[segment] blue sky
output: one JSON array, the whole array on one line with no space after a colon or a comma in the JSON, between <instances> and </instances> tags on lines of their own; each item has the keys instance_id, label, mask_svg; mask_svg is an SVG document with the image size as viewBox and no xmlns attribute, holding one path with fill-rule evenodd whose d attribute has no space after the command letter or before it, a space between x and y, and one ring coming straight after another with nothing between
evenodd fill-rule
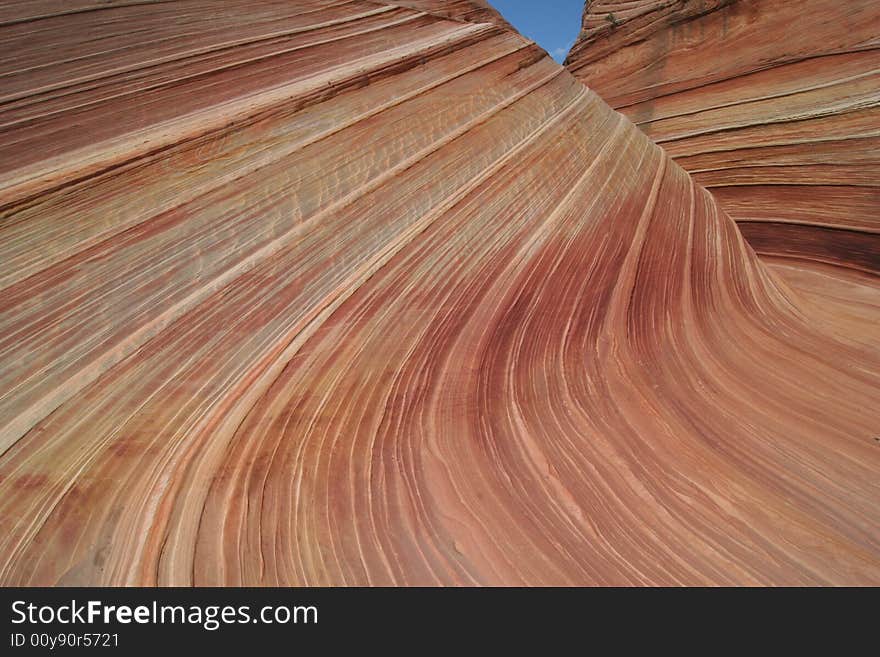
<instances>
[{"instance_id":1,"label":"blue sky","mask_svg":"<svg viewBox=\"0 0 880 657\"><path fill-rule=\"evenodd\" d=\"M524 35L538 43L557 61L562 62L579 33L584 0L489 0L490 4L496 8L505 18Z\"/></svg>"}]
</instances>

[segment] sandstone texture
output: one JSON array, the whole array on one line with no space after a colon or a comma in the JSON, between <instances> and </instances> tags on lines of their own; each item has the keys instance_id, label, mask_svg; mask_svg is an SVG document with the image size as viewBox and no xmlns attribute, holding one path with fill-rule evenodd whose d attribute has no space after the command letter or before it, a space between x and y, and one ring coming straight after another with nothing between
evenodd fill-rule
<instances>
[{"instance_id":1,"label":"sandstone texture","mask_svg":"<svg viewBox=\"0 0 880 657\"><path fill-rule=\"evenodd\" d=\"M636 0L627 1L587 0L582 32L566 63L570 70L614 107L626 115L709 190L759 253L841 266L877 274L880 270L880 4L875 0Z\"/></svg>"},{"instance_id":2,"label":"sandstone texture","mask_svg":"<svg viewBox=\"0 0 880 657\"><path fill-rule=\"evenodd\" d=\"M771 182L719 189L710 173L695 176L721 194L722 204L634 125L482 3L283 0L142 3L43 0L0 7L0 180L0 583L5 585L880 584L880 299L874 278L857 268L759 259L722 206L757 203ZM860 118L828 113L853 143L844 157L869 151ZM845 185L869 193L876 179L854 165L864 183ZM852 214L848 230L867 235L871 224Z\"/></svg>"}]
</instances>

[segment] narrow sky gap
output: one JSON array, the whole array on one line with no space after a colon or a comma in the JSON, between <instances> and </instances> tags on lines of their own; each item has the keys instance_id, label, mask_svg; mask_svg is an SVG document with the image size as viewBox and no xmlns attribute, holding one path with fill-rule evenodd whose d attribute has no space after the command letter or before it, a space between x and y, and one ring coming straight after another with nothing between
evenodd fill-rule
<instances>
[{"instance_id":1,"label":"narrow sky gap","mask_svg":"<svg viewBox=\"0 0 880 657\"><path fill-rule=\"evenodd\" d=\"M489 0L490 4L495 8L515 27L525 36L535 41L541 46L558 62L563 62L579 32L584 0L551 0L547 2L538 2L534 0Z\"/></svg>"}]
</instances>

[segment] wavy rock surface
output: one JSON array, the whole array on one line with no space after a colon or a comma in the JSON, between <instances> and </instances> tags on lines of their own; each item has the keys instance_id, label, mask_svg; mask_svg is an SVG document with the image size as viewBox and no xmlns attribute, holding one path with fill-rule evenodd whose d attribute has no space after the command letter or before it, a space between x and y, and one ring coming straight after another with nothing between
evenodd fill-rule
<instances>
[{"instance_id":1,"label":"wavy rock surface","mask_svg":"<svg viewBox=\"0 0 880 657\"><path fill-rule=\"evenodd\" d=\"M845 266L880 274L880 4L874 0L635 0L625 1L593 0L586 3L582 32L566 63L570 70L618 110L625 114L713 194L759 253Z\"/></svg>"},{"instance_id":2,"label":"wavy rock surface","mask_svg":"<svg viewBox=\"0 0 880 657\"><path fill-rule=\"evenodd\" d=\"M300 0L211 3L188 1L158 4L42 2L2 7L3 82L0 110L0 580L4 584L537 584L880 583L880 492L878 298L866 280L763 265L713 198L628 121L480 4L461 15L462 3L385 3Z\"/></svg>"}]
</instances>

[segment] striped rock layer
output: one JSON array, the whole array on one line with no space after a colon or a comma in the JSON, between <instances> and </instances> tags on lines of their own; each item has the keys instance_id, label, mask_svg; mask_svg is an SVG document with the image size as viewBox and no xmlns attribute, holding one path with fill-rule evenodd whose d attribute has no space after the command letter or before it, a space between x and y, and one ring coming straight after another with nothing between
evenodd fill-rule
<instances>
[{"instance_id":1,"label":"striped rock layer","mask_svg":"<svg viewBox=\"0 0 880 657\"><path fill-rule=\"evenodd\" d=\"M0 133L0 584L857 584L880 583L880 491L878 301L876 290L858 278L763 265L712 196L626 119L481 4L325 0L213 2L187 0L171 3L36 2L0 8L3 47Z\"/></svg>"},{"instance_id":2,"label":"striped rock layer","mask_svg":"<svg viewBox=\"0 0 880 657\"><path fill-rule=\"evenodd\" d=\"M635 123L710 191L759 253L848 267L858 271L880 273L880 3L874 0L600 0L586 2L582 32L565 63L574 74Z\"/></svg>"}]
</instances>

